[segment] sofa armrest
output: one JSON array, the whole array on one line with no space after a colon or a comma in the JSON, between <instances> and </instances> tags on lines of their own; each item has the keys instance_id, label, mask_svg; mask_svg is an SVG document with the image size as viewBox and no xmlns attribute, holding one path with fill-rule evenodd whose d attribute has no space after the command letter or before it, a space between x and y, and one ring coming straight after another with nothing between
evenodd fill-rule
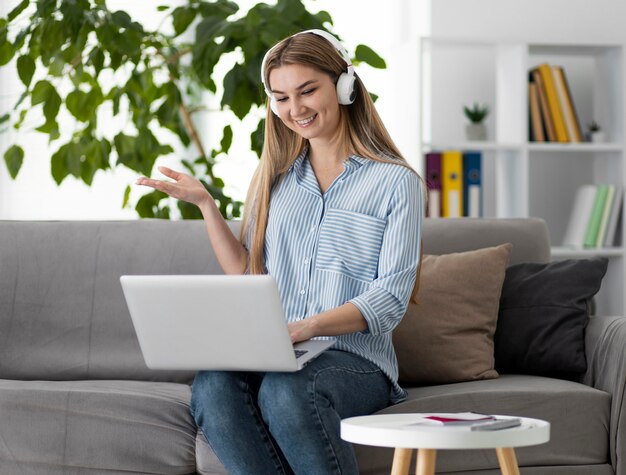
<instances>
[{"instance_id":1,"label":"sofa armrest","mask_svg":"<svg viewBox=\"0 0 626 475\"><path fill-rule=\"evenodd\" d=\"M611 394L611 408L609 433L610 439L610 452L611 462L616 474L626 474L626 403L625 398L626 376L626 317L600 316L590 317L586 332L585 339L587 363L587 370L582 380L584 384Z\"/></svg>"}]
</instances>

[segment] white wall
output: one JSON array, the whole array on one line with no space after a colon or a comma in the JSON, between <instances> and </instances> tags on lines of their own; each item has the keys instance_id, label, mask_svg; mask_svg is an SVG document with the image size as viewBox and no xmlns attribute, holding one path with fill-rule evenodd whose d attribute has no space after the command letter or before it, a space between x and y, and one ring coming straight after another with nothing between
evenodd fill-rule
<instances>
[{"instance_id":1,"label":"white wall","mask_svg":"<svg viewBox=\"0 0 626 475\"><path fill-rule=\"evenodd\" d=\"M306 5L312 11L327 10L334 20L333 30L340 35L350 51L360 43L366 44L378 52L387 62L388 69L380 71L364 65L357 69L369 89L380 96L377 106L392 136L411 163L416 164L418 157L416 141L418 113L414 106L417 102L417 81L416 40L418 34L428 31L428 14L429 0L412 1L408 0L368 0L341 2L330 0L307 0ZM26 154L23 167L15 181L10 178L4 164L0 165L0 219L133 219L137 216L133 210L121 209L123 191L137 176L132 172L122 168L108 172L97 172L91 188L70 176L58 187L50 177L50 156L58 147L58 142L49 147L45 136L36 132L10 131L0 136L0 155L15 141L24 147ZM226 180L228 192L238 199L243 199L250 178L257 162L256 155L249 151L248 138L252 121L238 128L242 140L233 144L229 157L222 157L216 166L216 172ZM231 113L215 111L216 105L208 101L209 111L194 117L203 137L209 146L215 145L225 124L234 122ZM107 0L110 9L124 9L132 16L137 15L148 28L158 25L163 15L155 11L157 3L151 2L131 2L120 0ZM6 68L0 69L0 111L10 110L21 93L22 87L17 77ZM177 150L175 154L160 159L157 163L175 167L182 156L193 156L193 151ZM19 0L12 0L0 3L0 14L5 15ZM244 0L237 2L244 12L259 1ZM131 197L135 199L147 191L133 185ZM185 4L184 0L169 0L157 4ZM44 121L33 115L31 122L34 128ZM73 127L71 119L63 127ZM224 63L221 67L225 71L229 68Z\"/></svg>"},{"instance_id":2,"label":"white wall","mask_svg":"<svg viewBox=\"0 0 626 475\"><path fill-rule=\"evenodd\" d=\"M623 23L626 18L626 3L621 0L550 0L437 0L432 2L432 21L431 26L433 36L493 38L516 40L529 40L541 42L579 41L583 43L597 42L602 43L621 42L626 40L626 30Z\"/></svg>"}]
</instances>

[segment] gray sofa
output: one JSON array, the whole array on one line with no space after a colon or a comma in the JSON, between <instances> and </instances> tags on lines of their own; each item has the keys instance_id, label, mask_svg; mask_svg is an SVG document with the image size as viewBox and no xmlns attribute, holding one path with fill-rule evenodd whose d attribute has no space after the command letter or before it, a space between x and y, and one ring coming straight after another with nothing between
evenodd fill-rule
<instances>
[{"instance_id":1,"label":"gray sofa","mask_svg":"<svg viewBox=\"0 0 626 475\"><path fill-rule=\"evenodd\" d=\"M142 473L159 474L224 473L223 468L197 432L189 411L191 372L150 371L145 367L118 281L121 274L196 274L221 272L200 222L133 221L121 222L4 222L0 222L0 474L115 474ZM586 333L588 370L579 383L541 377L506 374L494 380L410 388L408 401L382 411L386 413L471 410L543 418L552 423L551 443L517 450L523 474L626 474L626 411L623 407L626 372L626 317L592 317ZM425 253L437 254L472 249L508 242L514 243L511 263L549 261L550 255L546 225L537 219L488 220L426 220L424 234ZM488 451L441 451L437 461L437 470L444 473L499 474L494 450ZM388 449L358 446L357 453L362 474L389 474L393 451Z\"/></svg>"}]
</instances>

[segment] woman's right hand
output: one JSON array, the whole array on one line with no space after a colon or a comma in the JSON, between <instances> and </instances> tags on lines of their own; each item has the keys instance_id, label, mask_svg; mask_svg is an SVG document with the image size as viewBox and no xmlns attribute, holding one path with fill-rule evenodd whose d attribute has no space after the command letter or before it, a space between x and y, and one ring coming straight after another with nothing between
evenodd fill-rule
<instances>
[{"instance_id":1,"label":"woman's right hand","mask_svg":"<svg viewBox=\"0 0 626 475\"><path fill-rule=\"evenodd\" d=\"M192 176L162 166L157 168L163 175L174 180L173 182L142 177L136 180L136 184L150 187L163 192L174 198L181 200L200 206L205 202L212 201L209 193L201 182Z\"/></svg>"}]
</instances>

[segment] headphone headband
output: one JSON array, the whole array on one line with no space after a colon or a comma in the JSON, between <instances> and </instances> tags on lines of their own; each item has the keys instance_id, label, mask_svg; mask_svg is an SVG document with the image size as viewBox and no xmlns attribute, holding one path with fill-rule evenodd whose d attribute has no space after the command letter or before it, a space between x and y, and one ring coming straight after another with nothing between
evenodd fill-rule
<instances>
[{"instance_id":1,"label":"headphone headband","mask_svg":"<svg viewBox=\"0 0 626 475\"><path fill-rule=\"evenodd\" d=\"M351 104L354 100L354 84L355 80L354 73L354 66L352 65L350 57L347 51L339 41L331 34L326 31L318 29L312 29L293 34L291 38L302 34L311 33L321 37L328 41L335 49L345 61L347 66L346 72L342 73L337 84L337 91L338 99L340 104ZM265 92L271 101L270 104L273 112L278 115L276 103L265 79L265 65L269 55L277 45L275 45L267 51L263 58L261 66L261 79Z\"/></svg>"}]
</instances>

